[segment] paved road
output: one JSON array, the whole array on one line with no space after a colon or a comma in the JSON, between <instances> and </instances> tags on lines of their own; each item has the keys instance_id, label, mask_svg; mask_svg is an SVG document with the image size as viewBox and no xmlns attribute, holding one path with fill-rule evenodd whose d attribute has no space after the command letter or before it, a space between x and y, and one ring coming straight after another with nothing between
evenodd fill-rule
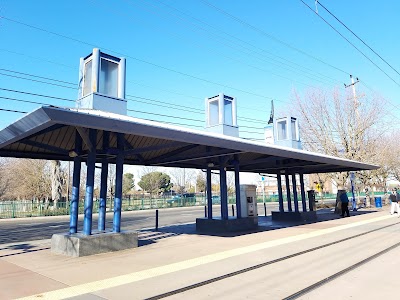
<instances>
[{"instance_id":1,"label":"paved road","mask_svg":"<svg viewBox=\"0 0 400 300\"><path fill-rule=\"evenodd\" d=\"M0 220L0 244L28 241L46 239L50 239L53 234L58 233L65 233L69 231L69 216L59 216L55 217L43 217ZM167 226L186 223L194 223L196 218L204 217L204 206L197 206L195 207L190 207L163 209L159 209L159 227ZM145 210L141 211L122 212L122 230L138 230L155 227L155 210ZM111 230L113 214L109 211L106 218L106 230ZM271 214L271 210L278 210L278 203L266 203L267 214ZM213 208L213 216L220 216L220 206L216 204ZM258 211L259 215L265 215L263 204L258 204ZM83 224L83 215L79 216L78 230L81 231ZM93 215L93 228L97 229L97 215ZM231 204L229 207L229 215L232 215Z\"/></svg>"}]
</instances>

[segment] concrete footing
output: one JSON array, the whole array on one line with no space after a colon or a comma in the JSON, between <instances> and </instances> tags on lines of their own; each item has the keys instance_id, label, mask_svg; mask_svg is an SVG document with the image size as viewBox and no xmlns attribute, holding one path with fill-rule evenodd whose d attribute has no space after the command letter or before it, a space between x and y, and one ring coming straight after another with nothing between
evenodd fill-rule
<instances>
[{"instance_id":1,"label":"concrete footing","mask_svg":"<svg viewBox=\"0 0 400 300\"><path fill-rule=\"evenodd\" d=\"M249 230L253 230L258 228L258 217L246 217L244 218L230 218L225 220L218 218L211 219L203 218L196 218L196 230L200 232L206 232L210 233L215 232L219 233L226 232L235 232Z\"/></svg>"},{"instance_id":2,"label":"concrete footing","mask_svg":"<svg viewBox=\"0 0 400 300\"><path fill-rule=\"evenodd\" d=\"M286 212L272 211L272 221L283 221L285 222L290 221L315 221L317 220L317 216L316 211L300 212Z\"/></svg>"},{"instance_id":3,"label":"concrete footing","mask_svg":"<svg viewBox=\"0 0 400 300\"><path fill-rule=\"evenodd\" d=\"M75 234L53 234L51 241L51 252L55 254L59 254L68 256L77 257L85 256L122 250L138 247L138 233L134 231L127 231L118 233L113 232L107 233L96 233L88 236L79 233Z\"/></svg>"}]
</instances>

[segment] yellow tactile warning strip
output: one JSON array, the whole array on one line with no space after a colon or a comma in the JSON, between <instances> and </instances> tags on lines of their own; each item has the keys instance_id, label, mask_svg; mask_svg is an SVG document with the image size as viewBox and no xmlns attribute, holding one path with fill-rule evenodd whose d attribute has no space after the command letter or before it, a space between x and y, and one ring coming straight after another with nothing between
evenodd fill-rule
<instances>
[{"instance_id":1,"label":"yellow tactile warning strip","mask_svg":"<svg viewBox=\"0 0 400 300\"><path fill-rule=\"evenodd\" d=\"M82 284L26 297L19 299L63 299L86 294L123 285L132 283L151 278L187 269L233 257L265 249L290 243L331 233L350 228L388 219L394 217L390 215L386 215L380 217L324 229L319 230L312 232L261 243L208 255L162 266L115 277Z\"/></svg>"}]
</instances>

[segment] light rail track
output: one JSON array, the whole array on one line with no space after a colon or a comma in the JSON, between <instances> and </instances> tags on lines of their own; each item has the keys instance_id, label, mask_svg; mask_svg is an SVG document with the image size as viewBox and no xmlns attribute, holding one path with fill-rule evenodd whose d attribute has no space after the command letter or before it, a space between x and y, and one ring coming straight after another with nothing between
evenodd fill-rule
<instances>
[{"instance_id":1,"label":"light rail track","mask_svg":"<svg viewBox=\"0 0 400 300\"><path fill-rule=\"evenodd\" d=\"M400 222L396 222L396 223L384 226L365 232L322 245L298 252L272 260L229 273L203 281L190 285L171 291L147 298L145 300L152 300L161 299L188 291L229 278L270 265L292 258L302 255L340 243L347 241L381 230L400 224ZM347 268L338 272L311 285L283 299L286 300L298 298L327 283L347 273L387 252L392 250L400 245L400 242L399 242Z\"/></svg>"},{"instance_id":2,"label":"light rail track","mask_svg":"<svg viewBox=\"0 0 400 300\"><path fill-rule=\"evenodd\" d=\"M361 266L382 255L400 246L400 242L397 243L371 256L340 271L321 280L295 293L287 297L283 298L283 300L291 300L296 299L314 290L323 285L328 283L333 280Z\"/></svg>"}]
</instances>

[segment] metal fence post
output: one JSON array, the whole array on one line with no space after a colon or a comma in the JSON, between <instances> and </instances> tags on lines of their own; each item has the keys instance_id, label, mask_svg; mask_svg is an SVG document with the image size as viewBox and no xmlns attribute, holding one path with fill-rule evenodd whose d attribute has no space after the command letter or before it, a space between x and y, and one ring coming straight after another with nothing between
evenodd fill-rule
<instances>
[{"instance_id":1,"label":"metal fence post","mask_svg":"<svg viewBox=\"0 0 400 300\"><path fill-rule=\"evenodd\" d=\"M156 218L155 222L156 220L155 226L155 230L158 231L158 218L159 216L158 209L156 209Z\"/></svg>"}]
</instances>

